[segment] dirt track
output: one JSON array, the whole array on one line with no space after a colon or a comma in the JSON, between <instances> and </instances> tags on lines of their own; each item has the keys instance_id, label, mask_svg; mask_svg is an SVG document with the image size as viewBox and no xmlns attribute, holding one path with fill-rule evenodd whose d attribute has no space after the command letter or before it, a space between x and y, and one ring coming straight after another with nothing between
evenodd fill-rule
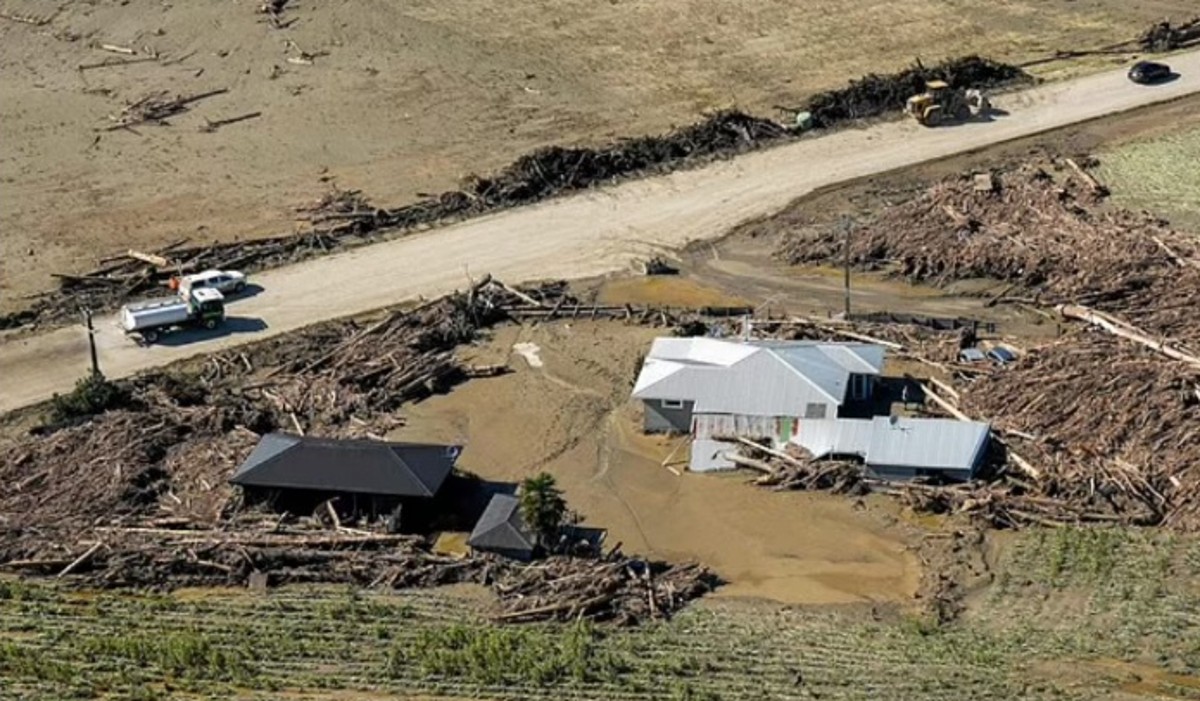
<instances>
[{"instance_id":1,"label":"dirt track","mask_svg":"<svg viewBox=\"0 0 1200 701\"><path fill-rule=\"evenodd\" d=\"M585 278L621 269L633 258L701 239L717 237L741 221L770 214L814 189L951 155L1200 91L1200 51L1170 58L1181 78L1153 88L1129 84L1122 69L997 98L997 107L1010 113L993 121L928 131L908 122L887 123L870 129L847 131L747 156L699 170L678 173L478 219L466 223L265 273L256 279L262 293L231 303L229 324L213 336L182 334L153 348L140 348L117 333L112 316L97 320L101 367L110 377L120 377L192 355L285 332L316 321L357 313L423 295L436 296L464 286L468 276L490 272L510 282L547 277ZM0 345L1 412L32 403L69 388L87 365L86 338L77 326Z\"/></svg>"}]
</instances>

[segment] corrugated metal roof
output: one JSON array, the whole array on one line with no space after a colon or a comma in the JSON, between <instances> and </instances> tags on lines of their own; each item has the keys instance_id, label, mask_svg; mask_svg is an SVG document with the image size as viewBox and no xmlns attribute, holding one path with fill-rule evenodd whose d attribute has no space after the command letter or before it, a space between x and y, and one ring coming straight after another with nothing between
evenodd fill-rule
<instances>
[{"instance_id":1,"label":"corrugated metal roof","mask_svg":"<svg viewBox=\"0 0 1200 701\"><path fill-rule=\"evenodd\" d=\"M790 416L801 415L807 402L842 403L851 373L875 375L881 373L885 348L868 344L833 344L804 341L739 343L706 338L683 339L661 338L655 340L635 384L633 396L642 399L692 400L696 413L730 413L750 415Z\"/></svg>"},{"instance_id":2,"label":"corrugated metal roof","mask_svg":"<svg viewBox=\"0 0 1200 701\"><path fill-rule=\"evenodd\" d=\"M939 419L892 417L874 417L871 440L867 450L866 460L869 466L888 466L971 471L982 457L989 433L989 427L986 423Z\"/></svg>"},{"instance_id":3,"label":"corrugated metal roof","mask_svg":"<svg viewBox=\"0 0 1200 701\"><path fill-rule=\"evenodd\" d=\"M686 363L722 366L726 367L738 362L755 352L754 347L744 344L725 341L706 337L689 337L685 338L669 337L661 337L654 340L647 358L670 360Z\"/></svg>"},{"instance_id":4,"label":"corrugated metal roof","mask_svg":"<svg viewBox=\"0 0 1200 701\"><path fill-rule=\"evenodd\" d=\"M262 437L254 450L229 481L244 486L302 489L402 496L432 497L450 473L460 451L458 446L315 438L273 433Z\"/></svg>"},{"instance_id":5,"label":"corrugated metal roof","mask_svg":"<svg viewBox=\"0 0 1200 701\"><path fill-rule=\"evenodd\" d=\"M874 429L872 419L827 419L823 420L800 420L797 434L791 441L808 451L815 458L823 458L832 455L856 455L865 459Z\"/></svg>"},{"instance_id":6,"label":"corrugated metal roof","mask_svg":"<svg viewBox=\"0 0 1200 701\"><path fill-rule=\"evenodd\" d=\"M969 471L976 467L983 456L990 430L988 424L947 419L878 416L871 419L802 420L796 435L790 440L819 459L833 455L859 455L868 466L878 466Z\"/></svg>"},{"instance_id":7,"label":"corrugated metal roof","mask_svg":"<svg viewBox=\"0 0 1200 701\"><path fill-rule=\"evenodd\" d=\"M533 552L534 540L520 514L519 499L509 495L494 495L467 540L468 545L475 548L524 552Z\"/></svg>"}]
</instances>

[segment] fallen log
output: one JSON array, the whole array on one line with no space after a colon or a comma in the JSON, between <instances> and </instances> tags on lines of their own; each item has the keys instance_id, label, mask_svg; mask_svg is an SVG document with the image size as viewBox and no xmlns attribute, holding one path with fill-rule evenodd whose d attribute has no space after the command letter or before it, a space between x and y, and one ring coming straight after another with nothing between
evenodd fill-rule
<instances>
[{"instance_id":1,"label":"fallen log","mask_svg":"<svg viewBox=\"0 0 1200 701\"><path fill-rule=\"evenodd\" d=\"M809 469L805 463L786 453L760 444L741 436L738 436L733 439L753 449L780 459L797 467L803 469Z\"/></svg>"},{"instance_id":2,"label":"fallen log","mask_svg":"<svg viewBox=\"0 0 1200 701\"><path fill-rule=\"evenodd\" d=\"M1157 341L1147 335L1143 331L1083 305L1062 304L1055 308L1063 318L1080 320L1102 329L1114 335L1140 344L1173 359L1181 361L1200 368L1200 358L1177 349L1169 345L1164 341Z\"/></svg>"},{"instance_id":3,"label":"fallen log","mask_svg":"<svg viewBox=\"0 0 1200 701\"><path fill-rule=\"evenodd\" d=\"M929 386L922 383L918 384L925 396L960 421L973 421L972 419L948 401L932 391ZM1041 472L1030 463L1008 447L998 435L997 437L993 431L993 439L1005 446L1008 456L1018 469L1034 480L1041 480Z\"/></svg>"},{"instance_id":4,"label":"fallen log","mask_svg":"<svg viewBox=\"0 0 1200 701\"><path fill-rule=\"evenodd\" d=\"M881 345L897 351L903 350L903 345L894 342L839 328L833 325L811 319L800 317L796 317L792 319L793 323L815 327L832 334L864 342Z\"/></svg>"},{"instance_id":5,"label":"fallen log","mask_svg":"<svg viewBox=\"0 0 1200 701\"><path fill-rule=\"evenodd\" d=\"M80 566L99 550L103 545L103 541L96 541L91 547L61 570L55 577L61 578L69 574Z\"/></svg>"},{"instance_id":6,"label":"fallen log","mask_svg":"<svg viewBox=\"0 0 1200 701\"><path fill-rule=\"evenodd\" d=\"M161 255L146 253L129 248L125 255L132 258L145 262L160 268L165 268L170 266L170 261Z\"/></svg>"},{"instance_id":7,"label":"fallen log","mask_svg":"<svg viewBox=\"0 0 1200 701\"><path fill-rule=\"evenodd\" d=\"M1065 158L1064 161L1080 178L1084 180L1093 193L1099 197L1107 196L1109 192L1108 188L1101 183L1093 176L1082 168L1073 158Z\"/></svg>"},{"instance_id":8,"label":"fallen log","mask_svg":"<svg viewBox=\"0 0 1200 701\"><path fill-rule=\"evenodd\" d=\"M776 470L771 466L764 462L735 454L728 454L725 457L735 464L762 472L768 475L776 475Z\"/></svg>"}]
</instances>

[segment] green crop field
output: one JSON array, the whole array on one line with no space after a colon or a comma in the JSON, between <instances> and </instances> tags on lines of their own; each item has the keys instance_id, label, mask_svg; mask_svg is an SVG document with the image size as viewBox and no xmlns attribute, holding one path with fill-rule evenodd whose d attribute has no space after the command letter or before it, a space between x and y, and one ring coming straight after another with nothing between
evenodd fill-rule
<instances>
[{"instance_id":1,"label":"green crop field","mask_svg":"<svg viewBox=\"0 0 1200 701\"><path fill-rule=\"evenodd\" d=\"M218 590L171 595L73 591L52 585L11 580L0 581L0 697L25 699L252 698L353 698L369 693L497 699L929 699L1100 698L1126 683L1119 672L1069 680L1046 670L1044 664L1099 660L1135 663L1171 674L1155 691L1181 698L1200 698L1200 687L1189 683L1200 662L1200 546L1196 541L1120 532L1063 530L1025 535L1007 551L997 583L979 595L962 621L940 627L917 616L842 609L807 609L715 599L685 611L669 622L628 629L574 625L500 626L488 622L478 599L436 591L377 593L335 588L291 587L264 594Z\"/></svg>"},{"instance_id":2,"label":"green crop field","mask_svg":"<svg viewBox=\"0 0 1200 701\"><path fill-rule=\"evenodd\" d=\"M1137 210L1144 209L1166 217L1181 227L1200 232L1200 162L1200 126L1193 125L1170 134L1150 139L1133 141L1099 155L1100 163L1098 175L1112 189L1114 201L1119 205Z\"/></svg>"}]
</instances>

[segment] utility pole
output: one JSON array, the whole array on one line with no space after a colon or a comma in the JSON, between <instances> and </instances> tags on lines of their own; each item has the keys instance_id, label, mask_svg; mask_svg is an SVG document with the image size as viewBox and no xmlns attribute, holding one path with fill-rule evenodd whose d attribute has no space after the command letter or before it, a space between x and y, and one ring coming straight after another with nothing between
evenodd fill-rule
<instances>
[{"instance_id":1,"label":"utility pole","mask_svg":"<svg viewBox=\"0 0 1200 701\"><path fill-rule=\"evenodd\" d=\"M846 322L850 320L851 310L850 273L851 251L851 232L853 228L853 223L850 218L844 216L841 221L841 227L844 233L844 313Z\"/></svg>"},{"instance_id":2,"label":"utility pole","mask_svg":"<svg viewBox=\"0 0 1200 701\"><path fill-rule=\"evenodd\" d=\"M100 376L100 372L95 337L95 332L92 319L92 313L90 308L84 307L82 310L87 331L89 344L91 365L91 371L93 376Z\"/></svg>"}]
</instances>

